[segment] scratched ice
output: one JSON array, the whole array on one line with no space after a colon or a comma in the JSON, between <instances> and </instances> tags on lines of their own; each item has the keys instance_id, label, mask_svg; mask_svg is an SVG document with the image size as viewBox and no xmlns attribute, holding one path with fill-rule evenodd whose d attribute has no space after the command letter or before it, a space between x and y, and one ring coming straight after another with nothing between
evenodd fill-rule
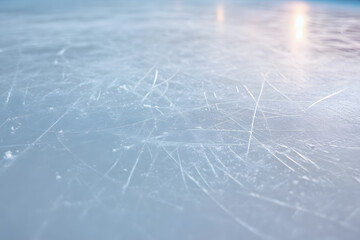
<instances>
[{"instance_id":1,"label":"scratched ice","mask_svg":"<svg viewBox=\"0 0 360 240\"><path fill-rule=\"evenodd\" d=\"M177 1L138 2L128 1L0 1L0 239L88 240L141 239L359 239L360 226L360 7L353 2L303 2Z\"/></svg>"}]
</instances>

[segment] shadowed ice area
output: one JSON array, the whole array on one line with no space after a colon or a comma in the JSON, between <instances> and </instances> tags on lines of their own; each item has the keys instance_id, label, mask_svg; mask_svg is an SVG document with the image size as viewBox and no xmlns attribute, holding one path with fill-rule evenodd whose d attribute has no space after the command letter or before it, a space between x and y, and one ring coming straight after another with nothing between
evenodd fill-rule
<instances>
[{"instance_id":1,"label":"shadowed ice area","mask_svg":"<svg viewBox=\"0 0 360 240\"><path fill-rule=\"evenodd\" d=\"M0 1L0 239L61 240L107 240L130 239L193 240L286 239L358 239L360 235L360 6L359 1L312 1L302 2L280 1L117 1L113 0L103 1L21 1Z\"/></svg>"}]
</instances>

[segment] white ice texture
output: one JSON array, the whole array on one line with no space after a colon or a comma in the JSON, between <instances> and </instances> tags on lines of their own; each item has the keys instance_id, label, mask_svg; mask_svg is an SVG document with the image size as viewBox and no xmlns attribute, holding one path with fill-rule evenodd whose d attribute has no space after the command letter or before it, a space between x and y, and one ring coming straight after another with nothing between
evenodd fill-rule
<instances>
[{"instance_id":1,"label":"white ice texture","mask_svg":"<svg viewBox=\"0 0 360 240\"><path fill-rule=\"evenodd\" d=\"M324 2L256 1L144 1L75 1L15 0L0 2L0 239L19 240L109 240L126 239L203 240L227 239L360 239L360 8L355 1Z\"/></svg>"}]
</instances>

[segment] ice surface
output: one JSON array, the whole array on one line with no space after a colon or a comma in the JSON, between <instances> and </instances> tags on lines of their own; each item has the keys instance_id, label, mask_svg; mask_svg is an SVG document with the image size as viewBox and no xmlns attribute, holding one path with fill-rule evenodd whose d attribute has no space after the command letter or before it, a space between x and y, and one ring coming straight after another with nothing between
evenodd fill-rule
<instances>
[{"instance_id":1,"label":"ice surface","mask_svg":"<svg viewBox=\"0 0 360 240\"><path fill-rule=\"evenodd\" d=\"M360 239L360 7L353 2L221 1L58 1L16 1L0 2L0 239L88 240L149 239Z\"/></svg>"}]
</instances>

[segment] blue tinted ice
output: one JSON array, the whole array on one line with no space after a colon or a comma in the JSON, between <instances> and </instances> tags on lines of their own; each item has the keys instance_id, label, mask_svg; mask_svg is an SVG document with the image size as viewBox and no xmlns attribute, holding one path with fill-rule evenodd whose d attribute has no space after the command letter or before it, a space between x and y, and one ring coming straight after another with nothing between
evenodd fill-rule
<instances>
[{"instance_id":1,"label":"blue tinted ice","mask_svg":"<svg viewBox=\"0 0 360 240\"><path fill-rule=\"evenodd\" d=\"M354 2L220 1L57 1L1 1L0 6L0 240L38 240L193 239L360 239L360 7Z\"/></svg>"}]
</instances>

